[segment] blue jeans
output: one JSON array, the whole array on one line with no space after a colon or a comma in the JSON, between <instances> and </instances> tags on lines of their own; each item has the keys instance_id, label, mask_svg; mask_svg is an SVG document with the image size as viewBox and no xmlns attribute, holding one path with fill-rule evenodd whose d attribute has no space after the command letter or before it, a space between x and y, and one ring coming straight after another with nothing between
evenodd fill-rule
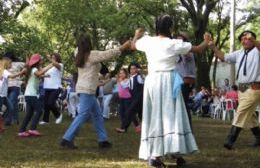
<instances>
[{"instance_id":1,"label":"blue jeans","mask_svg":"<svg viewBox=\"0 0 260 168\"><path fill-rule=\"evenodd\" d=\"M3 97L1 98L2 100L2 104L4 104L7 108L7 109L3 116L4 116L4 120L6 125L11 125L12 121L12 118L13 106L9 99L7 97Z\"/></svg>"},{"instance_id":2,"label":"blue jeans","mask_svg":"<svg viewBox=\"0 0 260 168\"><path fill-rule=\"evenodd\" d=\"M109 140L108 139L106 130L105 130L103 117L101 113L101 111L96 98L95 95L81 93L79 97L79 112L75 119L73 121L70 126L65 133L63 137L63 139L67 140L68 141L73 141L77 132L78 132L83 123L86 122L91 116L91 119L96 130L98 138L98 142L101 142Z\"/></svg>"},{"instance_id":3,"label":"blue jeans","mask_svg":"<svg viewBox=\"0 0 260 168\"><path fill-rule=\"evenodd\" d=\"M13 121L19 122L19 116L18 101L18 97L20 93L20 87L9 87L8 90L8 98L10 102L13 106L13 111L10 111L10 114Z\"/></svg>"}]
</instances>

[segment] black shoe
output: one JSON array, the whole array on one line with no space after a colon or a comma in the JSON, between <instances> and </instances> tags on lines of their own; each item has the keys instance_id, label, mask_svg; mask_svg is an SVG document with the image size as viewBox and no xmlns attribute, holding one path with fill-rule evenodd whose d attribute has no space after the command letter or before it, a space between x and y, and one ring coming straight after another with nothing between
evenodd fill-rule
<instances>
[{"instance_id":1,"label":"black shoe","mask_svg":"<svg viewBox=\"0 0 260 168\"><path fill-rule=\"evenodd\" d=\"M186 164L186 162L182 157L178 157L176 161L177 166L182 166Z\"/></svg>"},{"instance_id":2,"label":"black shoe","mask_svg":"<svg viewBox=\"0 0 260 168\"><path fill-rule=\"evenodd\" d=\"M161 160L157 159L149 159L149 161L148 161L150 166L156 167L157 168L166 168L166 166Z\"/></svg>"},{"instance_id":3,"label":"black shoe","mask_svg":"<svg viewBox=\"0 0 260 168\"><path fill-rule=\"evenodd\" d=\"M73 149L77 149L78 147L74 145L74 143L64 139L63 138L60 144L60 146L65 147L63 148Z\"/></svg>"},{"instance_id":4,"label":"black shoe","mask_svg":"<svg viewBox=\"0 0 260 168\"><path fill-rule=\"evenodd\" d=\"M104 142L99 142L98 144L99 148L103 148L101 149L107 148L111 148L112 146L112 144L111 143L107 141L102 141Z\"/></svg>"},{"instance_id":5,"label":"black shoe","mask_svg":"<svg viewBox=\"0 0 260 168\"><path fill-rule=\"evenodd\" d=\"M234 149L231 147L233 146L227 143L224 143L223 147L229 150Z\"/></svg>"},{"instance_id":6,"label":"black shoe","mask_svg":"<svg viewBox=\"0 0 260 168\"><path fill-rule=\"evenodd\" d=\"M3 125L7 126L11 126L11 123L9 122L5 122L5 124Z\"/></svg>"}]
</instances>

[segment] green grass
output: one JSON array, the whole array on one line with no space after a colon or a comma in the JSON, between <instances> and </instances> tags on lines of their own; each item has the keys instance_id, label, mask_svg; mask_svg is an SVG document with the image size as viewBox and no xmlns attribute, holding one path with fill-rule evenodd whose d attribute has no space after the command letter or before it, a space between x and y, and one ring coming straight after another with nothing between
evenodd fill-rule
<instances>
[{"instance_id":1,"label":"green grass","mask_svg":"<svg viewBox=\"0 0 260 168\"><path fill-rule=\"evenodd\" d=\"M138 152L140 135L135 133L133 129L129 129L129 132L125 134L118 134L113 129L119 125L119 119L113 118L106 122L106 127L108 131L110 139L113 144L113 148L106 150L100 150L97 146L96 135L91 124L85 124L82 128L79 134L75 140L75 144L80 148L77 150L70 150L62 149L58 146L61 139L70 122L70 118L65 118L65 122L60 125L56 125L52 123L46 126L39 126L39 130L45 135L39 138L30 138L22 139L16 137L18 126L8 127L6 131L0 135L0 167L19 167L23 168L32 167L51 167L58 168L62 167L67 168L74 167L79 168L83 167L96 168L144 168L149 167L145 162L138 159ZM254 149L248 146L254 141L251 131L243 131L235 145L236 149L231 151L226 150L222 147L224 139L230 127L230 123L225 123L211 119L199 118L193 118L194 130L197 142L200 149L200 153L185 157L187 164L183 167L192 168L260 168L260 148ZM172 165L168 167L176 167L174 160L167 159L165 163Z\"/></svg>"}]
</instances>

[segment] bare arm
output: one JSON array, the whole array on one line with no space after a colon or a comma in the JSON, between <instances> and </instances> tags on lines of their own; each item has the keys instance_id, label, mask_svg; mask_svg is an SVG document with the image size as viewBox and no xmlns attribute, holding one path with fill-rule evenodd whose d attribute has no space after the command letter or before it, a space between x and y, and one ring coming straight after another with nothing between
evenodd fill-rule
<instances>
[{"instance_id":1,"label":"bare arm","mask_svg":"<svg viewBox=\"0 0 260 168\"><path fill-rule=\"evenodd\" d=\"M10 78L15 78L19 76L24 75L27 71L27 69L25 68L23 69L21 69L23 70L15 74L11 74L7 77Z\"/></svg>"},{"instance_id":2,"label":"bare arm","mask_svg":"<svg viewBox=\"0 0 260 168\"><path fill-rule=\"evenodd\" d=\"M115 57L120 56L122 51L124 51L131 48L130 47L131 44L129 40L127 41L118 48L116 49L112 49L104 51L91 51L90 55L88 59L89 62L93 63L97 63L110 60L111 59Z\"/></svg>"},{"instance_id":3,"label":"bare arm","mask_svg":"<svg viewBox=\"0 0 260 168\"><path fill-rule=\"evenodd\" d=\"M224 57L224 53L216 47L213 41L210 41L208 44L208 45L213 51L216 57L220 59L221 61L225 61Z\"/></svg>"},{"instance_id":4,"label":"bare arm","mask_svg":"<svg viewBox=\"0 0 260 168\"><path fill-rule=\"evenodd\" d=\"M54 67L55 67L59 70L61 70L61 66L60 63L59 63L52 59L52 63Z\"/></svg>"},{"instance_id":5,"label":"bare arm","mask_svg":"<svg viewBox=\"0 0 260 168\"><path fill-rule=\"evenodd\" d=\"M61 66L59 62L57 62L53 57L52 59L50 55L47 55L48 60L52 63L54 67L55 67L59 70L61 70Z\"/></svg>"},{"instance_id":6,"label":"bare arm","mask_svg":"<svg viewBox=\"0 0 260 168\"><path fill-rule=\"evenodd\" d=\"M194 53L201 53L206 47L207 49L207 44L204 40L200 45L196 46L192 46L191 50L190 51Z\"/></svg>"},{"instance_id":7,"label":"bare arm","mask_svg":"<svg viewBox=\"0 0 260 168\"><path fill-rule=\"evenodd\" d=\"M135 35L132 41L131 42L131 48L132 50L136 50L136 44L137 40L141 38L142 37L144 33L144 29L143 28L139 28L135 31Z\"/></svg>"},{"instance_id":8,"label":"bare arm","mask_svg":"<svg viewBox=\"0 0 260 168\"><path fill-rule=\"evenodd\" d=\"M200 44L197 46L192 46L191 51L192 52L196 53L200 53L209 46L208 45L208 44L211 39L212 41L212 38L210 34L211 33L206 32L204 35L204 41Z\"/></svg>"},{"instance_id":9,"label":"bare arm","mask_svg":"<svg viewBox=\"0 0 260 168\"><path fill-rule=\"evenodd\" d=\"M35 72L34 74L38 77L40 77L46 73L49 69L53 67L53 64L52 63L50 64L44 68L42 68L42 69Z\"/></svg>"}]
</instances>

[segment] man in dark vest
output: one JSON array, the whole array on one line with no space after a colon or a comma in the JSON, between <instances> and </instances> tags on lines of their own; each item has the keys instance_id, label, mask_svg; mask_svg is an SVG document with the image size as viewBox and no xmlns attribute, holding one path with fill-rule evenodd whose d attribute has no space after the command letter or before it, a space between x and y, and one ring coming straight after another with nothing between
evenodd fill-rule
<instances>
[{"instance_id":1,"label":"man in dark vest","mask_svg":"<svg viewBox=\"0 0 260 168\"><path fill-rule=\"evenodd\" d=\"M143 94L143 90L144 82L143 78L139 72L138 69L140 69L140 68L139 64L135 63L131 63L128 68L129 71L131 75L130 77L129 86L129 90L131 94L131 103L127 109L126 114L127 116L126 121L122 126L121 128L116 128L116 131L120 133L125 133L133 120L134 122L138 113L138 115L140 120L141 120L142 112ZM140 132L141 127L140 127L139 123L136 127L136 132Z\"/></svg>"}]
</instances>

